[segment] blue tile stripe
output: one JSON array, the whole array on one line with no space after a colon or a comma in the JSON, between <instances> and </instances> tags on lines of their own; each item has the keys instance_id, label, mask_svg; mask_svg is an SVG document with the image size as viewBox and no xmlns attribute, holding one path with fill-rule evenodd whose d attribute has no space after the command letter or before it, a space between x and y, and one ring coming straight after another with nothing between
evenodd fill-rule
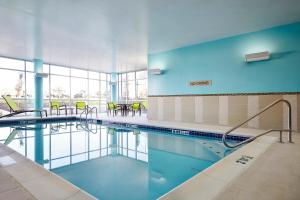
<instances>
[{"instance_id":1,"label":"blue tile stripe","mask_svg":"<svg viewBox=\"0 0 300 200\"><path fill-rule=\"evenodd\" d=\"M141 125L129 123L115 122L108 121L104 120L97 120L97 124L98 123L106 125L112 125L123 126L129 128L137 128L147 130L155 130L157 131L169 133L169 134L182 135L206 137L220 139L224 136L222 135L224 134L220 133L207 132L191 130L183 129L177 129L161 127L145 125ZM245 136L237 135L231 134L233 135L228 135L226 138L230 140L237 141L243 141L251 137L247 136Z\"/></svg>"}]
</instances>

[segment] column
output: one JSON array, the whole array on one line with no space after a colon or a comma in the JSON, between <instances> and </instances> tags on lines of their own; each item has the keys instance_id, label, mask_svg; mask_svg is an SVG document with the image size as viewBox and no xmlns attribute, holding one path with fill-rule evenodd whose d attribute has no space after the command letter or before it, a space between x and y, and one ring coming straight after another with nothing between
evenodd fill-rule
<instances>
[{"instance_id":1,"label":"column","mask_svg":"<svg viewBox=\"0 0 300 200\"><path fill-rule=\"evenodd\" d=\"M116 102L117 100L117 73L111 73L111 100L112 102Z\"/></svg>"},{"instance_id":2,"label":"column","mask_svg":"<svg viewBox=\"0 0 300 200\"><path fill-rule=\"evenodd\" d=\"M40 110L43 109L43 78L40 76L35 75L35 108L36 110ZM34 59L34 72L37 73L42 73L43 71L43 61L40 59ZM36 113L36 116L39 116L39 113Z\"/></svg>"}]
</instances>

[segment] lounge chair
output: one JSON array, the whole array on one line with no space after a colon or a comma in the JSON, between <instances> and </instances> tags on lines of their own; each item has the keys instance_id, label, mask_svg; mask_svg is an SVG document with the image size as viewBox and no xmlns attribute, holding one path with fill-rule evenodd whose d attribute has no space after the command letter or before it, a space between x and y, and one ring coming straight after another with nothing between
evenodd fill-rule
<instances>
[{"instance_id":1,"label":"lounge chair","mask_svg":"<svg viewBox=\"0 0 300 200\"><path fill-rule=\"evenodd\" d=\"M43 113L44 111L46 118L47 116L47 111L45 110L30 110L20 109L16 103L11 97L11 96L6 95L8 96L2 95L4 96L2 96L9 107L10 109L10 114L5 115L0 117L1 118L5 117L9 117L23 113L34 112L39 112L40 114L41 119L43 117Z\"/></svg>"}]
</instances>

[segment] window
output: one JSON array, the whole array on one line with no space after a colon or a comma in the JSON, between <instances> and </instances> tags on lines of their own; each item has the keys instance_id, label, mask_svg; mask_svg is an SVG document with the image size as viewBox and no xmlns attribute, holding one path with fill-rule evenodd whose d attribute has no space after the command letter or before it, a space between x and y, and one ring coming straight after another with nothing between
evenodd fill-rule
<instances>
[{"instance_id":1,"label":"window","mask_svg":"<svg viewBox=\"0 0 300 200\"><path fill-rule=\"evenodd\" d=\"M26 105L25 97L26 99L25 86L25 72L20 71L8 70L0 69L0 79L3 84L0 84L0 95L10 95L16 102L21 109L25 109L26 107L25 103ZM2 107L0 111L2 114L6 114L10 111L8 107L2 98L1 97L1 101Z\"/></svg>"},{"instance_id":2,"label":"window","mask_svg":"<svg viewBox=\"0 0 300 200\"><path fill-rule=\"evenodd\" d=\"M55 66L56 65L51 65L51 66L50 70L51 74L62 75L69 76L70 74L70 69L65 67Z\"/></svg>"},{"instance_id":3,"label":"window","mask_svg":"<svg viewBox=\"0 0 300 200\"><path fill-rule=\"evenodd\" d=\"M97 81L100 77L100 74L97 72L91 72L90 70L89 75L89 79L97 79Z\"/></svg>"},{"instance_id":4,"label":"window","mask_svg":"<svg viewBox=\"0 0 300 200\"><path fill-rule=\"evenodd\" d=\"M52 75L50 76L51 80L51 99L69 99L70 97L70 77L60 76L56 75Z\"/></svg>"},{"instance_id":5,"label":"window","mask_svg":"<svg viewBox=\"0 0 300 200\"><path fill-rule=\"evenodd\" d=\"M147 99L147 79L142 79L144 80L137 80L137 99Z\"/></svg>"},{"instance_id":6,"label":"window","mask_svg":"<svg viewBox=\"0 0 300 200\"><path fill-rule=\"evenodd\" d=\"M111 74L107 73L103 73L65 67L43 63L43 72L49 74L48 78L43 78L43 91L44 109L49 109L50 100L57 100L66 105L73 105L77 101L84 101L93 107L97 107L99 111L106 111L106 105L107 101L110 101L111 95L111 86L109 83L111 79ZM35 83L34 62L0 57L0 83L0 95L11 95L21 109L34 108L35 90ZM5 102L1 98L0 103L0 114L5 114L9 112L9 109Z\"/></svg>"},{"instance_id":7,"label":"window","mask_svg":"<svg viewBox=\"0 0 300 200\"><path fill-rule=\"evenodd\" d=\"M118 74L118 85L117 83L118 89L118 96L120 101L143 101L147 99L147 85L147 71L145 70L146 71L141 71L125 73Z\"/></svg>"},{"instance_id":8,"label":"window","mask_svg":"<svg viewBox=\"0 0 300 200\"><path fill-rule=\"evenodd\" d=\"M3 68L11 69L20 70L24 71L25 67L24 61L15 59L12 59L0 57L0 67Z\"/></svg>"},{"instance_id":9,"label":"window","mask_svg":"<svg viewBox=\"0 0 300 200\"><path fill-rule=\"evenodd\" d=\"M76 77L78 77L87 78L87 71L83 70L75 69L71 69L71 76Z\"/></svg>"},{"instance_id":10,"label":"window","mask_svg":"<svg viewBox=\"0 0 300 200\"><path fill-rule=\"evenodd\" d=\"M88 87L87 85L88 81L87 79L71 77L71 99L78 100L85 100L87 98L88 92Z\"/></svg>"}]
</instances>

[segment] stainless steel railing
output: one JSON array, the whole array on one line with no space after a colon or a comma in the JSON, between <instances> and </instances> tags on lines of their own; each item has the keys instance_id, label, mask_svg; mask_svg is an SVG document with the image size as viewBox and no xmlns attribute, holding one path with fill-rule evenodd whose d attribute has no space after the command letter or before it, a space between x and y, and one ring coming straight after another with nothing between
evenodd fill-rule
<instances>
[{"instance_id":1,"label":"stainless steel railing","mask_svg":"<svg viewBox=\"0 0 300 200\"><path fill-rule=\"evenodd\" d=\"M229 148L235 148L242 145L246 143L248 143L256 139L257 138L267 134L271 132L278 131L280 134L280 142L282 142L282 132L288 132L289 142L292 143L292 114L291 105L289 101L282 99L278 99L266 107L256 114L252 116L238 125L229 130L223 135L222 140L225 146ZM280 103L284 103L287 105L288 109L288 129L271 129L264 132L256 136L250 138L244 141L237 144L232 145L228 144L225 137L233 131L245 124L254 118L258 116L276 105Z\"/></svg>"},{"instance_id":2,"label":"stainless steel railing","mask_svg":"<svg viewBox=\"0 0 300 200\"><path fill-rule=\"evenodd\" d=\"M80 115L80 123L82 128L87 131L90 132L96 133L97 132L97 128L96 127L96 132L94 132L92 128L89 128L88 123L88 116L90 113L92 118L92 114L95 109L96 117L98 116L98 112L96 107L91 107L93 108L87 107L87 109L84 109L82 113ZM81 115L85 114L85 119L83 123L83 116Z\"/></svg>"}]
</instances>

